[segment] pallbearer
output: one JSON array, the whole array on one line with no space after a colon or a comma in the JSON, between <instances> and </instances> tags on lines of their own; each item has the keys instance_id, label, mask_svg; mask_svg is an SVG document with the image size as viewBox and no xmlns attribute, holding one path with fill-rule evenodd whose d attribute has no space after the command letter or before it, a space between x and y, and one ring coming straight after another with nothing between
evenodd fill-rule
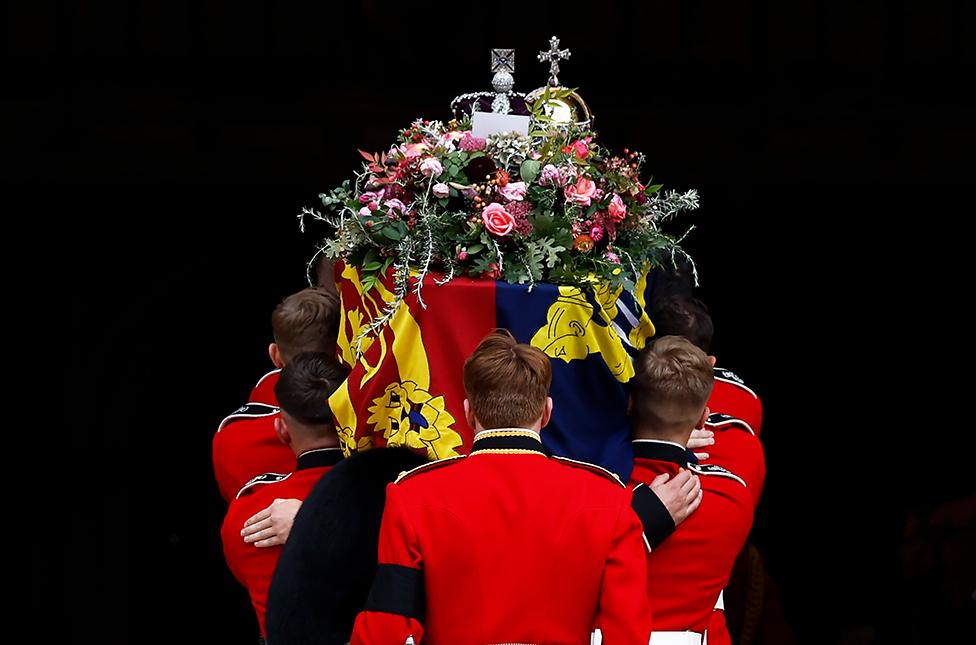
<instances>
[{"instance_id":1,"label":"pallbearer","mask_svg":"<svg viewBox=\"0 0 976 645\"><path fill-rule=\"evenodd\" d=\"M749 533L753 518L753 501L749 487L754 484L738 473L755 471L754 462L762 461L762 450L757 438L750 434L751 448L738 451L737 461L724 467L689 462L687 443L692 431L703 423L708 414L707 404L715 377L708 356L685 338L670 336L658 339L638 356L632 393L635 461L630 485L635 488L643 487L663 473L674 475L687 468L699 475L703 495L699 508L663 542L648 554L646 592L656 623L651 645L700 645L704 640L717 601L729 578L733 564Z\"/></svg>"},{"instance_id":2,"label":"pallbearer","mask_svg":"<svg viewBox=\"0 0 976 645\"><path fill-rule=\"evenodd\" d=\"M594 465L547 457L538 435L551 416L552 400L547 396L552 374L548 358L537 348L516 342L506 330L487 335L464 365L465 416L476 433L471 455L427 464L405 474L388 487L379 545L379 563L366 609L357 618L351 643L401 645L407 641L456 645L496 643L577 644L588 642L593 624L600 623L605 643L646 645L652 625L645 592L646 554L639 521L630 506L630 493L613 475Z\"/></svg>"},{"instance_id":3,"label":"pallbearer","mask_svg":"<svg viewBox=\"0 0 976 645\"><path fill-rule=\"evenodd\" d=\"M327 353L303 353L294 358L283 370L276 387L276 394L282 405L281 414L274 423L274 430L281 443L298 459L293 473L265 473L254 478L242 488L230 505L222 527L221 534L226 561L232 573L248 591L263 635L265 631L264 620L268 591L282 546L260 548L245 542L242 533L245 521L278 500L287 499L303 500L321 476L342 459L338 438L327 402L328 398L345 378L346 372ZM260 540L264 531L270 534L273 530L269 519L266 526L258 523L256 538Z\"/></svg>"},{"instance_id":4,"label":"pallbearer","mask_svg":"<svg viewBox=\"0 0 976 645\"><path fill-rule=\"evenodd\" d=\"M279 417L277 398L273 395L281 369L277 369L261 379L252 394L250 401L222 421L213 440L213 462L215 477L222 496L230 502L244 483L257 475L267 472L291 472L295 466L295 455L276 438L274 426ZM275 341L269 347L269 354L273 363L279 368L283 367L292 357L302 352L323 352L334 362L337 331L340 314L338 297L333 293L319 288L308 288L285 298L272 313L272 324Z\"/></svg>"}]
</instances>

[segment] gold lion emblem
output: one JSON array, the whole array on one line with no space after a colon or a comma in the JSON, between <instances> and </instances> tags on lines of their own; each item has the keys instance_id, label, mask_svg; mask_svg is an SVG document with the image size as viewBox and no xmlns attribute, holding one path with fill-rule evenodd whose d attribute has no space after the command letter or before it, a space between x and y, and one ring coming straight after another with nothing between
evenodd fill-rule
<instances>
[{"instance_id":1,"label":"gold lion emblem","mask_svg":"<svg viewBox=\"0 0 976 645\"><path fill-rule=\"evenodd\" d=\"M377 397L369 408L367 423L373 425L373 433L382 434L390 447L404 446L416 450L426 450L428 459L434 460L459 455L455 449L462 445L461 436L453 429L454 417L446 410L444 396L434 396L410 380L388 384L381 396Z\"/></svg>"}]
</instances>

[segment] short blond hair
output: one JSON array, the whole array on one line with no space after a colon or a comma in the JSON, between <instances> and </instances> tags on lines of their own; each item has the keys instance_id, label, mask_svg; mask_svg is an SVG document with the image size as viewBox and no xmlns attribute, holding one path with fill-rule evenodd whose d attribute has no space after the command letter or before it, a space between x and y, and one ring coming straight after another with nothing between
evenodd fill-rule
<instances>
[{"instance_id":1,"label":"short blond hair","mask_svg":"<svg viewBox=\"0 0 976 645\"><path fill-rule=\"evenodd\" d=\"M696 422L707 402L714 384L714 372L707 355L687 339L679 336L665 336L653 342L639 355L636 364L636 375L633 383L634 413L638 424L647 428L665 430L671 427Z\"/></svg>"},{"instance_id":2,"label":"short blond hair","mask_svg":"<svg viewBox=\"0 0 976 645\"><path fill-rule=\"evenodd\" d=\"M330 354L335 353L340 313L340 303L336 295L322 288L307 288L285 298L274 310L271 317L274 339L285 363L301 352L324 352Z\"/></svg>"},{"instance_id":3,"label":"short blond hair","mask_svg":"<svg viewBox=\"0 0 976 645\"><path fill-rule=\"evenodd\" d=\"M551 383L552 370L549 358L539 349L530 345L518 343L506 329L496 329L482 340L471 356L465 362L463 373L464 388L474 415L483 428L526 427L542 416Z\"/></svg>"}]
</instances>

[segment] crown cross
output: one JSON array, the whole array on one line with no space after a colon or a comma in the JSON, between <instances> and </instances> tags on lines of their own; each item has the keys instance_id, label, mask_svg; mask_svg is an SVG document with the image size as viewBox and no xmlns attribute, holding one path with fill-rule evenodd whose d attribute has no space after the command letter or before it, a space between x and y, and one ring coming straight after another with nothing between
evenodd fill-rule
<instances>
[{"instance_id":1,"label":"crown cross","mask_svg":"<svg viewBox=\"0 0 976 645\"><path fill-rule=\"evenodd\" d=\"M570 58L571 52L569 49L559 50L560 39L554 36L550 40L550 50L538 53L538 60L541 62L550 62L550 70L549 85L555 87L559 87L558 74L560 70L559 64L560 60L566 60Z\"/></svg>"},{"instance_id":2,"label":"crown cross","mask_svg":"<svg viewBox=\"0 0 976 645\"><path fill-rule=\"evenodd\" d=\"M491 72L496 73L503 70L513 74L515 70L515 49L491 49L492 63Z\"/></svg>"}]
</instances>

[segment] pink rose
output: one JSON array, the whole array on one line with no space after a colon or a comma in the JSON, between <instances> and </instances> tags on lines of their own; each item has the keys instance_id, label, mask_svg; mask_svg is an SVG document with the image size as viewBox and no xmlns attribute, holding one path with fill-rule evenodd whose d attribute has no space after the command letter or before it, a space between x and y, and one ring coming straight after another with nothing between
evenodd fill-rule
<instances>
[{"instance_id":1,"label":"pink rose","mask_svg":"<svg viewBox=\"0 0 976 645\"><path fill-rule=\"evenodd\" d=\"M499 190L499 193L506 199L510 201L522 201L525 195L527 187L525 182L510 182Z\"/></svg>"},{"instance_id":2,"label":"pink rose","mask_svg":"<svg viewBox=\"0 0 976 645\"><path fill-rule=\"evenodd\" d=\"M611 262L619 264L620 260L619 256L615 253L608 250L605 254L605 258Z\"/></svg>"},{"instance_id":3,"label":"pink rose","mask_svg":"<svg viewBox=\"0 0 976 645\"><path fill-rule=\"evenodd\" d=\"M486 277L488 277L496 279L501 278L502 275L497 263L493 262L489 264L488 269L483 275Z\"/></svg>"},{"instance_id":4,"label":"pink rose","mask_svg":"<svg viewBox=\"0 0 976 645\"><path fill-rule=\"evenodd\" d=\"M403 147L402 150L407 159L413 159L418 157L425 152L426 152L428 147L426 143L418 143L408 144Z\"/></svg>"},{"instance_id":5,"label":"pink rose","mask_svg":"<svg viewBox=\"0 0 976 645\"><path fill-rule=\"evenodd\" d=\"M370 191L360 194L359 201L364 204L371 202L375 202L377 199L381 198L381 192L377 191Z\"/></svg>"},{"instance_id":6,"label":"pink rose","mask_svg":"<svg viewBox=\"0 0 976 645\"><path fill-rule=\"evenodd\" d=\"M497 203L492 203L485 208L482 213L482 217L485 227L489 232L498 236L505 236L512 232L515 226L515 221L513 216L507 212L501 204Z\"/></svg>"},{"instance_id":7,"label":"pink rose","mask_svg":"<svg viewBox=\"0 0 976 645\"><path fill-rule=\"evenodd\" d=\"M404 214L407 212L407 208L400 199L390 199L383 204L390 210L390 214L392 214L393 210L398 210Z\"/></svg>"},{"instance_id":8,"label":"pink rose","mask_svg":"<svg viewBox=\"0 0 976 645\"><path fill-rule=\"evenodd\" d=\"M421 173L426 177L430 178L439 176L443 171L443 166L436 158L428 158L421 163L420 168Z\"/></svg>"},{"instance_id":9,"label":"pink rose","mask_svg":"<svg viewBox=\"0 0 976 645\"><path fill-rule=\"evenodd\" d=\"M589 148L586 141L578 140L573 145L575 153L578 159L583 160L586 158L589 153Z\"/></svg>"},{"instance_id":10,"label":"pink rose","mask_svg":"<svg viewBox=\"0 0 976 645\"><path fill-rule=\"evenodd\" d=\"M363 206L359 211L359 215L363 217L365 217L370 216L372 212L367 206Z\"/></svg>"},{"instance_id":11,"label":"pink rose","mask_svg":"<svg viewBox=\"0 0 976 645\"><path fill-rule=\"evenodd\" d=\"M596 191L596 183L585 177L580 177L575 185L568 186L565 190L567 200L586 206L589 206Z\"/></svg>"},{"instance_id":12,"label":"pink rose","mask_svg":"<svg viewBox=\"0 0 976 645\"><path fill-rule=\"evenodd\" d=\"M458 260L461 261L465 261L468 257L468 253L465 251L460 251L458 254Z\"/></svg>"},{"instance_id":13,"label":"pink rose","mask_svg":"<svg viewBox=\"0 0 976 645\"><path fill-rule=\"evenodd\" d=\"M626 216L627 208L622 199L618 194L614 194L609 206L609 213L612 219L616 222L622 221Z\"/></svg>"},{"instance_id":14,"label":"pink rose","mask_svg":"<svg viewBox=\"0 0 976 645\"><path fill-rule=\"evenodd\" d=\"M450 193L450 189L448 185L444 183L438 183L433 186L432 193L438 198L444 198L449 197Z\"/></svg>"},{"instance_id":15,"label":"pink rose","mask_svg":"<svg viewBox=\"0 0 976 645\"><path fill-rule=\"evenodd\" d=\"M604 232L603 228L599 226L593 226L590 231L590 236L594 242L598 242L603 238Z\"/></svg>"}]
</instances>

